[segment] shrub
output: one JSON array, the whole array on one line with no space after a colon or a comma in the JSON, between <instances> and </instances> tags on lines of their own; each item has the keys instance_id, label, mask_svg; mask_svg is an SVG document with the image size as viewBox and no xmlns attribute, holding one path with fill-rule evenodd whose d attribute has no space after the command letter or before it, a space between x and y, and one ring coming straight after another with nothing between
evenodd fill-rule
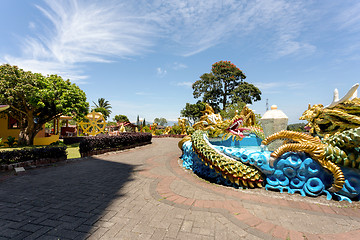
<instances>
[{"instance_id":1,"label":"shrub","mask_svg":"<svg viewBox=\"0 0 360 240\"><path fill-rule=\"evenodd\" d=\"M80 143L79 149L80 153L85 153L90 152L96 150L107 149L112 148L116 148L124 146L132 145L137 143L141 143L150 142L153 136L149 133L142 133L124 132L126 133L122 133L118 136L103 136L87 137L83 139Z\"/></svg>"},{"instance_id":2,"label":"shrub","mask_svg":"<svg viewBox=\"0 0 360 240\"><path fill-rule=\"evenodd\" d=\"M53 146L65 146L64 142L63 142L59 140L54 142L53 142L50 144L48 145Z\"/></svg>"},{"instance_id":3,"label":"shrub","mask_svg":"<svg viewBox=\"0 0 360 240\"><path fill-rule=\"evenodd\" d=\"M181 134L182 130L182 129L179 125L175 124L174 125L171 130L170 133L170 134L175 135Z\"/></svg>"},{"instance_id":4,"label":"shrub","mask_svg":"<svg viewBox=\"0 0 360 240\"><path fill-rule=\"evenodd\" d=\"M16 141L15 137L11 136L9 136L8 135L7 140L5 143L10 147L11 147L15 146L16 142Z\"/></svg>"},{"instance_id":5,"label":"shrub","mask_svg":"<svg viewBox=\"0 0 360 240\"><path fill-rule=\"evenodd\" d=\"M162 135L163 134L163 130L159 129L156 129L155 131L155 135Z\"/></svg>"},{"instance_id":6,"label":"shrub","mask_svg":"<svg viewBox=\"0 0 360 240\"><path fill-rule=\"evenodd\" d=\"M65 158L65 160L67 156L66 147L45 147L41 148L23 149L18 150L6 151L1 151L0 154L0 164L7 164L27 161L30 160L36 160L52 158Z\"/></svg>"}]
</instances>

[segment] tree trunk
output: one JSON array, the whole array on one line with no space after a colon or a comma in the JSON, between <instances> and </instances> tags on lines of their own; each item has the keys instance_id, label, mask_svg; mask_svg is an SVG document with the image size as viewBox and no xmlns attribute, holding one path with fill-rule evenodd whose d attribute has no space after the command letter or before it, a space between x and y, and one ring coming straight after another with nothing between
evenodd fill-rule
<instances>
[{"instance_id":1,"label":"tree trunk","mask_svg":"<svg viewBox=\"0 0 360 240\"><path fill-rule=\"evenodd\" d=\"M21 128L20 130L18 142L19 145L33 145L34 139L36 135L39 131L42 128L38 128L37 124L31 123L28 122L28 126L24 127L26 128Z\"/></svg>"},{"instance_id":2,"label":"tree trunk","mask_svg":"<svg viewBox=\"0 0 360 240\"><path fill-rule=\"evenodd\" d=\"M226 106L227 98L227 91L228 85L226 81L224 82L224 86L223 95L224 93L223 98L223 106L222 110L225 110Z\"/></svg>"}]
</instances>

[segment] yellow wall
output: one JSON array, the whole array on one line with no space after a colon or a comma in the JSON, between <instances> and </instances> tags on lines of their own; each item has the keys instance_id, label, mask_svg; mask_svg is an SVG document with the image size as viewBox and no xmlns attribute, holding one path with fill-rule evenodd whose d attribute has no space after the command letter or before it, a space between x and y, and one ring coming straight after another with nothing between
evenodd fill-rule
<instances>
[{"instance_id":1,"label":"yellow wall","mask_svg":"<svg viewBox=\"0 0 360 240\"><path fill-rule=\"evenodd\" d=\"M48 137L37 137L37 135L34 139L34 145L48 145L59 140L59 135L52 135Z\"/></svg>"},{"instance_id":2,"label":"yellow wall","mask_svg":"<svg viewBox=\"0 0 360 240\"><path fill-rule=\"evenodd\" d=\"M19 129L8 129L8 121L7 116L4 117L0 117L0 138L2 138L2 143L3 143L8 140L7 139L8 136L12 136L16 138L17 141L20 131ZM35 136L34 141L34 145L48 145L51 143L59 140L59 135L52 135L49 137L45 137L45 130L43 129Z\"/></svg>"},{"instance_id":3,"label":"yellow wall","mask_svg":"<svg viewBox=\"0 0 360 240\"><path fill-rule=\"evenodd\" d=\"M3 142L6 141L6 140L8 136L12 136L18 139L18 137L20 130L18 129L8 129L8 121L7 116L3 117L0 117L0 139L1 137Z\"/></svg>"}]
</instances>

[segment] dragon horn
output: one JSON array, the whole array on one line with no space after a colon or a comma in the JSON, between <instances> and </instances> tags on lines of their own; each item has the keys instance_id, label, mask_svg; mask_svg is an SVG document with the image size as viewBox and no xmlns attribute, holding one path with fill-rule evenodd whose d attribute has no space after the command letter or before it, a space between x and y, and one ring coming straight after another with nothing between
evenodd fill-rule
<instances>
[{"instance_id":1,"label":"dragon horn","mask_svg":"<svg viewBox=\"0 0 360 240\"><path fill-rule=\"evenodd\" d=\"M350 99L356 98L357 96L357 88L359 87L359 83L355 83L343 98L339 99L339 94L337 89L334 90L334 94L333 101L332 103L324 107L325 108L331 108L336 106L337 105Z\"/></svg>"}]
</instances>

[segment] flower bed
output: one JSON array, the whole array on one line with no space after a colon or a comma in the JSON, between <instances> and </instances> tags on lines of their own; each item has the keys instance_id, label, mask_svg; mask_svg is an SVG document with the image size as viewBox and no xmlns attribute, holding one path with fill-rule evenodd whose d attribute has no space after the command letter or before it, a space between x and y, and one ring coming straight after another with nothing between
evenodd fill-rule
<instances>
[{"instance_id":1,"label":"flower bed","mask_svg":"<svg viewBox=\"0 0 360 240\"><path fill-rule=\"evenodd\" d=\"M149 133L134 133L128 132L130 133L122 133L118 136L102 136L88 137L83 139L80 143L79 150L82 157L100 154L111 151L116 151L126 149L151 143L152 135Z\"/></svg>"}]
</instances>

